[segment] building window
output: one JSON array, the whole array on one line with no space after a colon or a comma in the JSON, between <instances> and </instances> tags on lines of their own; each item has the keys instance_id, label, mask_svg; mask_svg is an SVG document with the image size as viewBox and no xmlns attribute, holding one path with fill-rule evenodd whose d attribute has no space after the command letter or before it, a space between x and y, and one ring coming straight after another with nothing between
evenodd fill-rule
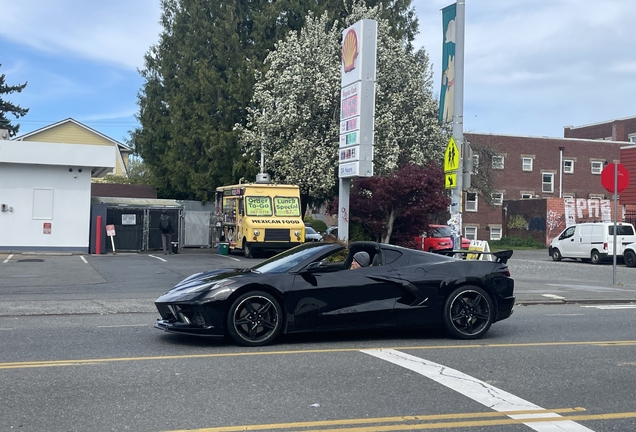
<instances>
[{"instance_id":1,"label":"building window","mask_svg":"<svg viewBox=\"0 0 636 432\"><path fill-rule=\"evenodd\" d=\"M533 193L521 193L521 199L532 199L533 197Z\"/></svg>"},{"instance_id":2,"label":"building window","mask_svg":"<svg viewBox=\"0 0 636 432\"><path fill-rule=\"evenodd\" d=\"M473 226L465 226L464 229L464 237L470 240L477 240L477 227Z\"/></svg>"},{"instance_id":3,"label":"building window","mask_svg":"<svg viewBox=\"0 0 636 432\"><path fill-rule=\"evenodd\" d=\"M491 196L492 204L495 205L499 205L499 206L503 204L503 193L492 193Z\"/></svg>"},{"instance_id":4,"label":"building window","mask_svg":"<svg viewBox=\"0 0 636 432\"><path fill-rule=\"evenodd\" d=\"M554 173L543 173L542 176L542 192L549 193L555 192L554 191Z\"/></svg>"},{"instance_id":5,"label":"building window","mask_svg":"<svg viewBox=\"0 0 636 432\"><path fill-rule=\"evenodd\" d=\"M473 154L472 158L472 162L473 164L471 174L478 174L479 160L479 155L477 154Z\"/></svg>"},{"instance_id":6,"label":"building window","mask_svg":"<svg viewBox=\"0 0 636 432\"><path fill-rule=\"evenodd\" d=\"M603 194L589 194L589 198L592 199L605 199L605 195Z\"/></svg>"},{"instance_id":7,"label":"building window","mask_svg":"<svg viewBox=\"0 0 636 432\"><path fill-rule=\"evenodd\" d=\"M493 156L492 159L492 168L495 169L504 169L504 157L502 156Z\"/></svg>"},{"instance_id":8,"label":"building window","mask_svg":"<svg viewBox=\"0 0 636 432\"><path fill-rule=\"evenodd\" d=\"M563 169L564 173L574 173L574 160L570 159L566 159L562 162L564 163Z\"/></svg>"},{"instance_id":9,"label":"building window","mask_svg":"<svg viewBox=\"0 0 636 432\"><path fill-rule=\"evenodd\" d=\"M533 159L529 157L523 157L522 160L522 170L525 171L532 171L533 169Z\"/></svg>"},{"instance_id":10,"label":"building window","mask_svg":"<svg viewBox=\"0 0 636 432\"><path fill-rule=\"evenodd\" d=\"M628 136L628 140L633 143L636 143L636 134L631 134Z\"/></svg>"},{"instance_id":11,"label":"building window","mask_svg":"<svg viewBox=\"0 0 636 432\"><path fill-rule=\"evenodd\" d=\"M591 164L591 173L594 174L601 174L601 173L603 169L603 162L599 161L592 161Z\"/></svg>"},{"instance_id":12,"label":"building window","mask_svg":"<svg viewBox=\"0 0 636 432\"><path fill-rule=\"evenodd\" d=\"M478 200L477 193L475 192L468 192L466 193L466 197L465 210L468 212L477 212L478 208Z\"/></svg>"},{"instance_id":13,"label":"building window","mask_svg":"<svg viewBox=\"0 0 636 432\"><path fill-rule=\"evenodd\" d=\"M491 225L490 230L490 240L501 240L502 234L502 228L500 227L492 227Z\"/></svg>"},{"instance_id":14,"label":"building window","mask_svg":"<svg viewBox=\"0 0 636 432\"><path fill-rule=\"evenodd\" d=\"M563 193L562 196L562 198L567 199L574 199L575 197L575 195L573 194L569 194Z\"/></svg>"}]
</instances>

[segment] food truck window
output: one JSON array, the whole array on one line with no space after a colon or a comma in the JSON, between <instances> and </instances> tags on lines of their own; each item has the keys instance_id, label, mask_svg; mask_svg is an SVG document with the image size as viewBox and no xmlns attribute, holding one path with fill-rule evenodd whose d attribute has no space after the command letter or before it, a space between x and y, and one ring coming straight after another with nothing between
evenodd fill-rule
<instances>
[{"instance_id":1,"label":"food truck window","mask_svg":"<svg viewBox=\"0 0 636 432\"><path fill-rule=\"evenodd\" d=\"M278 216L296 217L300 216L300 208L299 199L296 197L278 197L274 197L274 207L275 215Z\"/></svg>"},{"instance_id":2,"label":"food truck window","mask_svg":"<svg viewBox=\"0 0 636 432\"><path fill-rule=\"evenodd\" d=\"M272 211L271 198L266 196L245 196L245 208L247 216L272 216Z\"/></svg>"}]
</instances>

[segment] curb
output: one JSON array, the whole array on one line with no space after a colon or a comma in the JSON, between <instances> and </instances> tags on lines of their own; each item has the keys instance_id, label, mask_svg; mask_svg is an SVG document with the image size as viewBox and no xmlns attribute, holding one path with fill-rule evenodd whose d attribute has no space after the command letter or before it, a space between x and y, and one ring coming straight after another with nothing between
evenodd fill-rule
<instances>
[{"instance_id":1,"label":"curb","mask_svg":"<svg viewBox=\"0 0 636 432\"><path fill-rule=\"evenodd\" d=\"M565 299L561 300L524 300L516 302L515 305L521 306L544 305L554 305L577 304L636 304L636 299L584 299L572 300Z\"/></svg>"}]
</instances>

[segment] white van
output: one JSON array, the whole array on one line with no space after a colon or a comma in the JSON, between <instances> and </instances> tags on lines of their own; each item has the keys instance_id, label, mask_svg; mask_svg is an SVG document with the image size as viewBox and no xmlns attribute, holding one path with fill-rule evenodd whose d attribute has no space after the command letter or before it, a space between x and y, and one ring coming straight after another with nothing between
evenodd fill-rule
<instances>
[{"instance_id":1,"label":"white van","mask_svg":"<svg viewBox=\"0 0 636 432\"><path fill-rule=\"evenodd\" d=\"M596 264L613 257L614 222L594 222L592 223L581 223L568 227L551 242L548 251L554 261L559 261L564 258L578 259ZM634 226L628 223L617 223L617 246L616 253L617 257L622 256L625 246L636 241Z\"/></svg>"}]
</instances>

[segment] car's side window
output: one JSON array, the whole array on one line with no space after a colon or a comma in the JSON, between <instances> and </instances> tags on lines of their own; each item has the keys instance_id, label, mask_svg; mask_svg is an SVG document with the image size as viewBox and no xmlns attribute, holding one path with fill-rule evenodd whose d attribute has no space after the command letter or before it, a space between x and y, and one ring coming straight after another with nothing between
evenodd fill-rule
<instances>
[{"instance_id":1,"label":"car's side window","mask_svg":"<svg viewBox=\"0 0 636 432\"><path fill-rule=\"evenodd\" d=\"M575 231L575 226L573 226L564 231L560 238L561 239L566 239L573 236Z\"/></svg>"}]
</instances>

